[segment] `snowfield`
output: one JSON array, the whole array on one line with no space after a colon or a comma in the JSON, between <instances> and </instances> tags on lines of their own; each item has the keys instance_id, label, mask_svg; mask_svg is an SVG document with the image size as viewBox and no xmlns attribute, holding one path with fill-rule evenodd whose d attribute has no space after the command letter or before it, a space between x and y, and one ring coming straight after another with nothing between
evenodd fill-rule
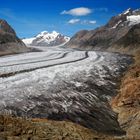
<instances>
[{"instance_id":1,"label":"snowfield","mask_svg":"<svg viewBox=\"0 0 140 140\"><path fill-rule=\"evenodd\" d=\"M36 37L22 39L22 40L26 45L37 46L46 46L44 47L48 46L52 46L50 47L54 46L66 44L70 39L70 37L65 36L55 31L53 31L50 33L47 31L42 31L42 32L35 36Z\"/></svg>"},{"instance_id":2,"label":"snowfield","mask_svg":"<svg viewBox=\"0 0 140 140\"><path fill-rule=\"evenodd\" d=\"M127 16L127 21L128 21L130 26L135 25L140 23L140 15L130 15L132 16Z\"/></svg>"},{"instance_id":3,"label":"snowfield","mask_svg":"<svg viewBox=\"0 0 140 140\"><path fill-rule=\"evenodd\" d=\"M0 62L0 110L1 114L12 114L17 116L32 117L37 117L53 119L58 120L64 120L66 119L74 122L79 123L85 126L96 130L101 129L101 131L108 131L105 127L109 125L108 129L116 131L116 133L120 133L120 128L117 122L117 117L115 113L111 110L107 101L111 98L116 94L117 86L118 79L131 62L131 57L124 55L120 55L117 53L97 52L91 51L78 51L70 49L66 49L59 47L46 47L42 48L43 52L37 52L21 54L14 55L1 57Z\"/></svg>"}]
</instances>

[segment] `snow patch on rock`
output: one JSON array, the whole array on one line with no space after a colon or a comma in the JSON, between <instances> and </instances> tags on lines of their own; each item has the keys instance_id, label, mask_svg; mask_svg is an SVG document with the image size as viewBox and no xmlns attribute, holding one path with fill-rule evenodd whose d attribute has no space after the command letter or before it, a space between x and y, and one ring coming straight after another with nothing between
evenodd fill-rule
<instances>
[{"instance_id":1,"label":"snow patch on rock","mask_svg":"<svg viewBox=\"0 0 140 140\"><path fill-rule=\"evenodd\" d=\"M127 21L129 22L129 26L135 25L140 23L140 15L130 15L132 16L127 16Z\"/></svg>"}]
</instances>

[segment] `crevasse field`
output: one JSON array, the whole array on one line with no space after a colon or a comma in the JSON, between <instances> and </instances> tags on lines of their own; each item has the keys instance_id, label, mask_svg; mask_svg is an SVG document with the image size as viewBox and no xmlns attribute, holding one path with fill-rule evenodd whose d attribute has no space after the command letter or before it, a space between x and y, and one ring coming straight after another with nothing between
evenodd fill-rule
<instances>
[{"instance_id":1,"label":"crevasse field","mask_svg":"<svg viewBox=\"0 0 140 140\"><path fill-rule=\"evenodd\" d=\"M119 133L120 128L119 127L116 114L112 111L107 101L116 94L116 90L118 79L131 61L130 57L116 53L99 52L91 51L79 51L71 49L67 49L59 47L40 47L42 50L42 52L36 52L21 54L5 56L1 57L0 62L0 112L6 114L12 114L17 116L30 117L36 117L53 119L58 120L70 120L74 122L78 123L87 127L102 131L110 131L105 127L108 125L108 129L113 129ZM115 89L112 91L111 89Z\"/></svg>"}]
</instances>

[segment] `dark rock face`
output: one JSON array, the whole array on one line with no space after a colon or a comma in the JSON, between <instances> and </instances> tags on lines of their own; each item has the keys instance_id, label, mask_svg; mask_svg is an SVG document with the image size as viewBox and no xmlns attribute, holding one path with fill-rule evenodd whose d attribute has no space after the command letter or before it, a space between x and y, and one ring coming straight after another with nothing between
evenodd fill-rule
<instances>
[{"instance_id":1,"label":"dark rock face","mask_svg":"<svg viewBox=\"0 0 140 140\"><path fill-rule=\"evenodd\" d=\"M0 18L0 55L12 54L17 53L27 52L31 49L28 49L22 41L17 37L15 32L9 24L4 20L1 20Z\"/></svg>"},{"instance_id":2,"label":"dark rock face","mask_svg":"<svg viewBox=\"0 0 140 140\"><path fill-rule=\"evenodd\" d=\"M128 31L126 35L122 37L113 44L113 47L108 48L109 51L117 51L123 53L132 54L136 55L134 54L137 53L140 49L140 24L136 24L138 25L135 25Z\"/></svg>"},{"instance_id":3,"label":"dark rock face","mask_svg":"<svg viewBox=\"0 0 140 140\"><path fill-rule=\"evenodd\" d=\"M130 9L128 9L128 10L121 14L111 18L109 22L106 25L96 29L95 30L87 31L84 30L77 33L71 39L66 46L74 48L77 48L89 50L100 50L105 51L107 50L115 52L121 52L127 46L131 45L131 48L134 42L136 43L139 44L140 36L140 31L139 33L140 27L139 25L140 21L139 22L140 14L140 9L133 11ZM127 52L129 50L130 52L130 49L129 49L124 50ZM136 46L139 47L138 45ZM133 43L132 41L133 39Z\"/></svg>"},{"instance_id":4,"label":"dark rock face","mask_svg":"<svg viewBox=\"0 0 140 140\"><path fill-rule=\"evenodd\" d=\"M119 45L125 44L124 45L124 46L135 45L139 45L140 43L140 24L136 24L138 25L133 26L124 37L123 37L116 43Z\"/></svg>"}]
</instances>

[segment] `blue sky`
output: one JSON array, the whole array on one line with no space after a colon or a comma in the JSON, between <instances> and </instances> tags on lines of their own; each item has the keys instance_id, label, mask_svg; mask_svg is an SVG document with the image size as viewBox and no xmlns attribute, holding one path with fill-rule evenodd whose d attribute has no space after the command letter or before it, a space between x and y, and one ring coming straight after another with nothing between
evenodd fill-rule
<instances>
[{"instance_id":1,"label":"blue sky","mask_svg":"<svg viewBox=\"0 0 140 140\"><path fill-rule=\"evenodd\" d=\"M22 38L23 37L31 37L35 35L44 30L51 31L55 30L62 33L66 35L72 36L75 33L80 30L86 29L90 30L105 24L111 17L122 12L130 7L130 8L135 9L140 8L140 0L0 0L0 18L3 19L7 20L10 25L15 29L18 36Z\"/></svg>"}]
</instances>

